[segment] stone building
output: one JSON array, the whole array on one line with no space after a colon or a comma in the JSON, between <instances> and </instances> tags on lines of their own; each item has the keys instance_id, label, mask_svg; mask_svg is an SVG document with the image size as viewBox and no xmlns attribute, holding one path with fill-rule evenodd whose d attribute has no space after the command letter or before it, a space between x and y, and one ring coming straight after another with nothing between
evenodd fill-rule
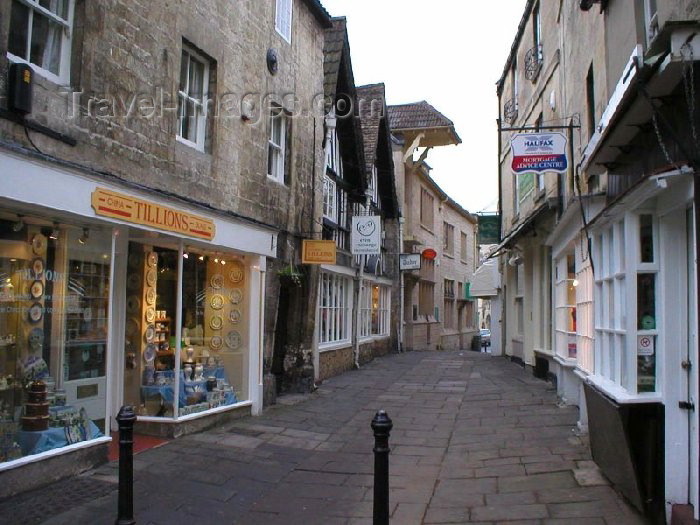
<instances>
[{"instance_id":1,"label":"stone building","mask_svg":"<svg viewBox=\"0 0 700 525\"><path fill-rule=\"evenodd\" d=\"M11 0L0 4L0 305L0 478L0 497L103 460L119 406L134 404L139 431L176 435L263 408L263 382L274 395L273 350L282 341L301 355L311 355L318 276L306 270L282 304L280 289L299 265L300 241L319 231L324 163L323 40L332 20L317 0L272 0L238 3L234 11L228 2L136 2ZM30 396L23 387L34 378L38 380Z\"/></svg>"},{"instance_id":2,"label":"stone building","mask_svg":"<svg viewBox=\"0 0 700 525\"><path fill-rule=\"evenodd\" d=\"M452 122L426 102L389 107L390 124L394 138L394 162L397 174L396 181L399 200L402 204L404 220L402 230L403 253L421 253L421 269L402 272L403 306L403 347L411 349L452 349L469 347L472 337L478 333L477 312L474 299L469 295L469 284L478 260L476 218L465 210L445 193L430 176L430 168L424 160L432 147L461 143ZM419 159L412 159L417 148L423 148ZM426 250L435 250L435 258L426 257Z\"/></svg>"},{"instance_id":3,"label":"stone building","mask_svg":"<svg viewBox=\"0 0 700 525\"><path fill-rule=\"evenodd\" d=\"M697 175L700 145L696 139L700 121L696 109L700 48L698 3L684 0L581 2L566 4L542 0L529 1L498 87L500 126L535 133L568 132L569 169L560 176L544 172L543 178L513 175L507 142L511 131L503 132L499 156L503 238L499 250L506 291L504 309L506 354L531 366L537 375L554 379L562 400L580 407L580 431L590 433L593 458L613 484L655 524L698 515L698 414L693 410L698 394L697 372L689 365L697 360Z\"/></svg>"}]
</instances>

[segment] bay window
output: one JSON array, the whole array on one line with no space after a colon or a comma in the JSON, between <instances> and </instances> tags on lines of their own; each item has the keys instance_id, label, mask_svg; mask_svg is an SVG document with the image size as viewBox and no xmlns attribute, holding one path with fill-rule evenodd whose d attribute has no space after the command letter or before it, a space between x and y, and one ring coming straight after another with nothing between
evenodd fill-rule
<instances>
[{"instance_id":1,"label":"bay window","mask_svg":"<svg viewBox=\"0 0 700 525\"><path fill-rule=\"evenodd\" d=\"M350 342L350 326L351 318L350 314L352 303L352 282L350 278L330 273L322 273L320 281L319 313L320 325L320 332L319 343L324 344Z\"/></svg>"}]
</instances>

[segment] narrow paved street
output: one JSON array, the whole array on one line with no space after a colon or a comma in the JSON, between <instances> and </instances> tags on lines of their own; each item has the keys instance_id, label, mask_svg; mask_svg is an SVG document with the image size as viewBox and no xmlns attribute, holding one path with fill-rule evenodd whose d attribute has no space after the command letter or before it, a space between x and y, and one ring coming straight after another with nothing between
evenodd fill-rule
<instances>
[{"instance_id":1,"label":"narrow paved street","mask_svg":"<svg viewBox=\"0 0 700 525\"><path fill-rule=\"evenodd\" d=\"M266 524L331 524L372 523L372 436L369 424L376 409L385 408L395 423L391 438L391 523L494 523L513 520L530 523L643 523L595 471L586 444L575 434L576 408L559 407L550 385L537 380L516 365L489 355L465 351L436 353L414 352L377 359L368 366L325 382L317 392L296 404L275 406L261 417L239 420L233 426L183 438L138 455L135 460L135 499L137 524L217 523ZM14 523L40 523L42 511L50 524L113 523L116 516L116 464L110 464L82 477L59 483L40 499L29 494L0 505L2 520L14 515Z\"/></svg>"}]
</instances>

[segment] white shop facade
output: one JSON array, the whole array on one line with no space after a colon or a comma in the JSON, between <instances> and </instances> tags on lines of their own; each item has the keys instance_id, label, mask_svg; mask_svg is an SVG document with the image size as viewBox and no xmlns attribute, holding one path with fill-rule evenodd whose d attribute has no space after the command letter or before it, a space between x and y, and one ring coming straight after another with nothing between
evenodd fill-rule
<instances>
[{"instance_id":1,"label":"white shop facade","mask_svg":"<svg viewBox=\"0 0 700 525\"><path fill-rule=\"evenodd\" d=\"M40 461L108 443L117 429L115 417L122 405L132 405L137 413L137 431L171 437L210 425L239 411L256 414L262 410L262 348L266 258L276 254L276 231L157 192L143 189L85 171L4 149L0 154L1 177L0 208L0 476Z\"/></svg>"}]
</instances>

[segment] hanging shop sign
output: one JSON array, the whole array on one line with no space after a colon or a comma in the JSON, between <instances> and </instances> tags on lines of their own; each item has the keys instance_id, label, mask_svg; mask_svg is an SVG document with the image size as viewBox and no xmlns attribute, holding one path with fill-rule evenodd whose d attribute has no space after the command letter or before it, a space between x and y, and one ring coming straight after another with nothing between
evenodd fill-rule
<instances>
[{"instance_id":1,"label":"hanging shop sign","mask_svg":"<svg viewBox=\"0 0 700 525\"><path fill-rule=\"evenodd\" d=\"M200 217L181 210L170 208L156 203L125 195L101 188L97 188L92 194L91 204L96 214L100 216L119 219L131 223L148 226L158 229L200 239L213 240L215 233L215 226L212 220Z\"/></svg>"},{"instance_id":2,"label":"hanging shop sign","mask_svg":"<svg viewBox=\"0 0 700 525\"><path fill-rule=\"evenodd\" d=\"M512 160L512 169L515 174L528 173L537 173L554 172L563 173L568 170L567 145L567 139L562 133L554 132L547 133L525 133L515 134L511 140Z\"/></svg>"},{"instance_id":3,"label":"hanging shop sign","mask_svg":"<svg viewBox=\"0 0 700 525\"><path fill-rule=\"evenodd\" d=\"M425 248L427 249L423 250L422 255L426 260L434 260L437 256L437 251L431 248Z\"/></svg>"},{"instance_id":4,"label":"hanging shop sign","mask_svg":"<svg viewBox=\"0 0 700 525\"><path fill-rule=\"evenodd\" d=\"M351 253L354 255L381 255L381 216L354 216L352 219L351 244Z\"/></svg>"},{"instance_id":5,"label":"hanging shop sign","mask_svg":"<svg viewBox=\"0 0 700 525\"><path fill-rule=\"evenodd\" d=\"M336 244L334 240L303 240L302 247L302 264L336 264Z\"/></svg>"},{"instance_id":6,"label":"hanging shop sign","mask_svg":"<svg viewBox=\"0 0 700 525\"><path fill-rule=\"evenodd\" d=\"M421 270L421 254L400 254L400 271L409 270Z\"/></svg>"},{"instance_id":7,"label":"hanging shop sign","mask_svg":"<svg viewBox=\"0 0 700 525\"><path fill-rule=\"evenodd\" d=\"M489 215L478 215L478 244L483 245L498 244L500 241L500 214L491 214Z\"/></svg>"}]
</instances>

